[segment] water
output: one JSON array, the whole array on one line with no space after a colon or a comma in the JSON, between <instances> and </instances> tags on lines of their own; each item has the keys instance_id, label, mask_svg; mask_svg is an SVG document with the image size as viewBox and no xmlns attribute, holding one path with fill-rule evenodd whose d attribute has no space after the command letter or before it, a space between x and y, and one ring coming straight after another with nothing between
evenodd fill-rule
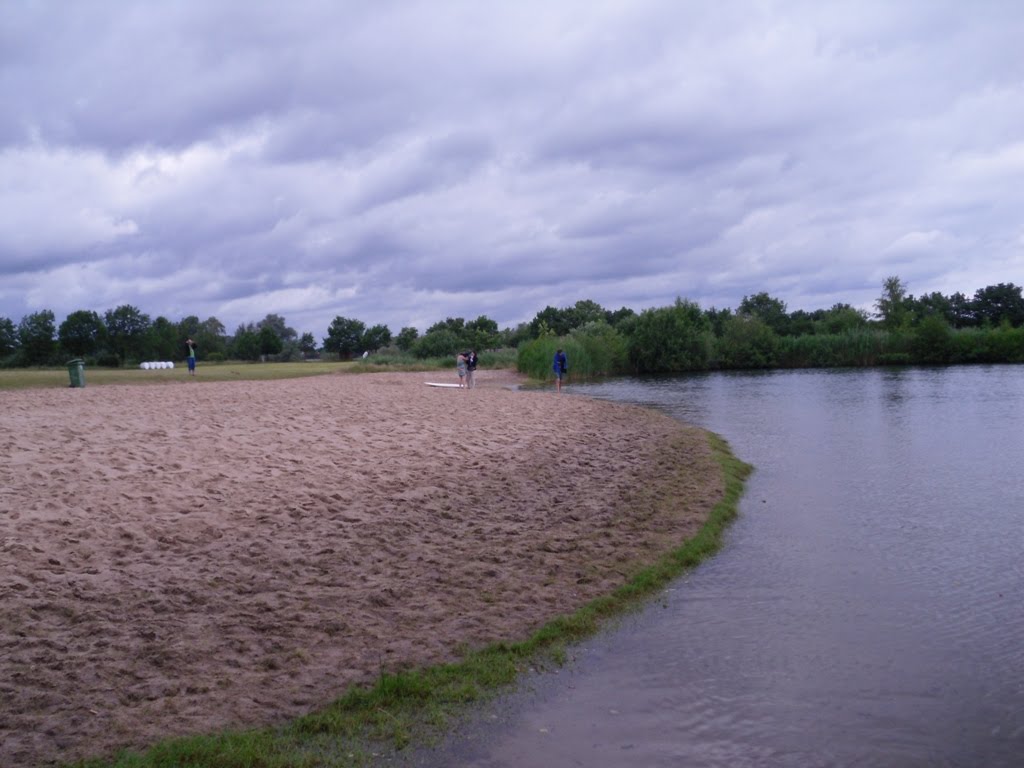
<instances>
[{"instance_id":1,"label":"water","mask_svg":"<svg viewBox=\"0 0 1024 768\"><path fill-rule=\"evenodd\" d=\"M722 434L738 456L756 466L723 552L681 580L647 608L574 652L574 661L560 673L527 679L521 691L487 708L438 749L409 756L416 766L517 766L1024 766L1024 479L1024 366L932 369L772 372L623 380L571 387L576 394L649 405Z\"/></svg>"}]
</instances>

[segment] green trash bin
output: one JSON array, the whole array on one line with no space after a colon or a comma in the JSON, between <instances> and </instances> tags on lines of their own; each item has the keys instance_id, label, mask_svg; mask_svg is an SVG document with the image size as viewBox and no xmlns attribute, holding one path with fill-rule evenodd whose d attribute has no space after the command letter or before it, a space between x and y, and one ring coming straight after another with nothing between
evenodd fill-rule
<instances>
[{"instance_id":1,"label":"green trash bin","mask_svg":"<svg viewBox=\"0 0 1024 768\"><path fill-rule=\"evenodd\" d=\"M67 362L70 379L70 388L81 388L85 387L84 365L85 361L81 359L75 359Z\"/></svg>"}]
</instances>

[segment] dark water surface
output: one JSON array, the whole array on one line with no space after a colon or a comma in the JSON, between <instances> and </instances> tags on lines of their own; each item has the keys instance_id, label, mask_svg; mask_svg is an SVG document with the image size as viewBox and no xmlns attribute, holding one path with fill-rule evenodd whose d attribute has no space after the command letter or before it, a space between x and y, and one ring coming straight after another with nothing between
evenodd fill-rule
<instances>
[{"instance_id":1,"label":"dark water surface","mask_svg":"<svg viewBox=\"0 0 1024 768\"><path fill-rule=\"evenodd\" d=\"M623 380L570 387L574 394L649 405L723 435L738 456L756 466L724 550L641 611L574 652L574 662L563 671L526 680L521 691L494 704L438 749L410 756L417 766L503 766L1024 766L1024 366L933 369L802 371Z\"/></svg>"}]
</instances>

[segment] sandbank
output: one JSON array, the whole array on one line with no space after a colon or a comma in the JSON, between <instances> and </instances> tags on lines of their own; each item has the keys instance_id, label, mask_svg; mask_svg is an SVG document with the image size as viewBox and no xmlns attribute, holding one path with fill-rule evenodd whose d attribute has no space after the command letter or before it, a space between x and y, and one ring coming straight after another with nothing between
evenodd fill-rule
<instances>
[{"instance_id":1,"label":"sandbank","mask_svg":"<svg viewBox=\"0 0 1024 768\"><path fill-rule=\"evenodd\" d=\"M168 736L278 723L326 704L352 684L371 682L380 672L453 660L461 648L526 637L535 628L620 585L636 567L675 547L697 529L724 491L722 477L704 432L653 411L547 391L512 391L516 377L509 372L477 371L478 387L472 391L426 387L442 374L402 373L333 375L282 381L205 383L198 378L156 387L112 386L0 392L0 765L34 765L100 755L122 747L141 748Z\"/></svg>"}]
</instances>

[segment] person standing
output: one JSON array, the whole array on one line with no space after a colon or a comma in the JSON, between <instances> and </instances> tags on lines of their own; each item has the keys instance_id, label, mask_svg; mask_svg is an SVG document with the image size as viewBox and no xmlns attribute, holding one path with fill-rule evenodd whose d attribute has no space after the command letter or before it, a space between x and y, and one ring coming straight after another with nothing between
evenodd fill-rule
<instances>
[{"instance_id":1,"label":"person standing","mask_svg":"<svg viewBox=\"0 0 1024 768\"><path fill-rule=\"evenodd\" d=\"M567 357L563 349L559 348L554 355L553 364L553 371L555 376L557 393L560 393L563 379L567 375L568 366Z\"/></svg>"},{"instance_id":2,"label":"person standing","mask_svg":"<svg viewBox=\"0 0 1024 768\"><path fill-rule=\"evenodd\" d=\"M459 387L462 388L465 386L465 379L467 372L467 363L465 355L462 353L457 354L457 370L459 378Z\"/></svg>"},{"instance_id":3,"label":"person standing","mask_svg":"<svg viewBox=\"0 0 1024 768\"><path fill-rule=\"evenodd\" d=\"M196 364L195 349L196 346L194 341L190 337L186 341L188 370L190 375L194 376Z\"/></svg>"},{"instance_id":4,"label":"person standing","mask_svg":"<svg viewBox=\"0 0 1024 768\"><path fill-rule=\"evenodd\" d=\"M478 362L475 350L470 350L466 356L466 384L468 388L475 388L475 370L476 372Z\"/></svg>"}]
</instances>

